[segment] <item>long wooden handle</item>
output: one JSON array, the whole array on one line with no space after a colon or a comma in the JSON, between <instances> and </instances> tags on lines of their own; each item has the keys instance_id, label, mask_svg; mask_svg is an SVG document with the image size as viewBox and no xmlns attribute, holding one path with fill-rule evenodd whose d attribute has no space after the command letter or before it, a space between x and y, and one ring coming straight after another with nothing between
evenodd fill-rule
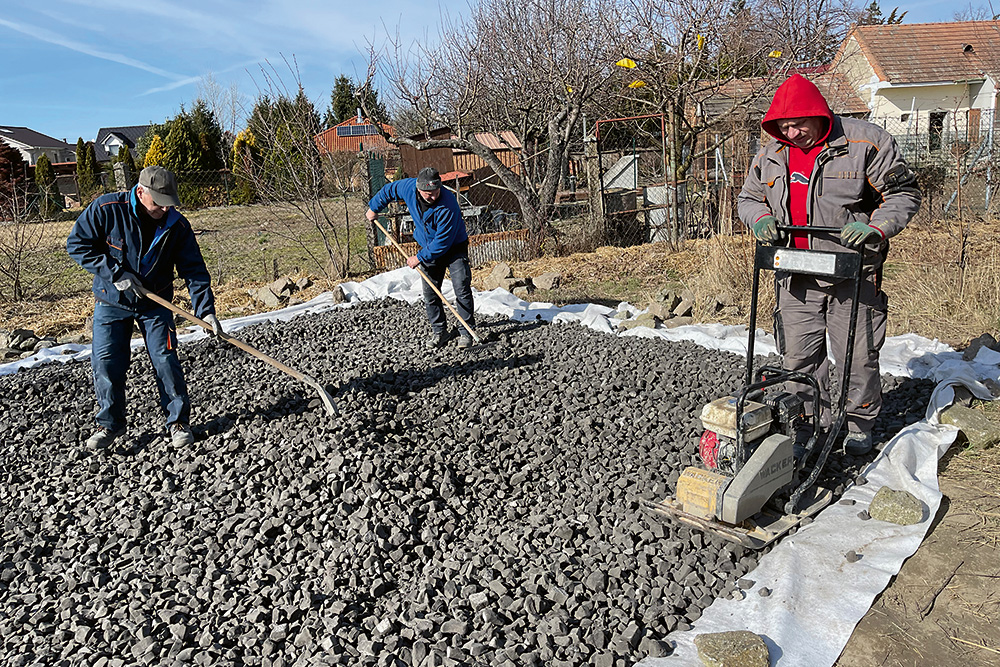
<instances>
[{"instance_id":1,"label":"long wooden handle","mask_svg":"<svg viewBox=\"0 0 1000 667\"><path fill-rule=\"evenodd\" d=\"M241 349L262 361L269 364L287 374L300 381L310 381L310 378L242 341L222 331L217 337ZM207 330L214 329L210 324L187 311L143 288L139 287L136 291L147 298Z\"/></svg>"},{"instance_id":2,"label":"long wooden handle","mask_svg":"<svg viewBox=\"0 0 1000 667\"><path fill-rule=\"evenodd\" d=\"M481 339L471 327L444 296L440 290L419 266L415 269L420 275L468 332L477 344L481 343ZM397 242L394 238L378 221L377 218L371 221L378 227L389 240L394 248L398 250L403 257L408 260L409 256Z\"/></svg>"}]
</instances>

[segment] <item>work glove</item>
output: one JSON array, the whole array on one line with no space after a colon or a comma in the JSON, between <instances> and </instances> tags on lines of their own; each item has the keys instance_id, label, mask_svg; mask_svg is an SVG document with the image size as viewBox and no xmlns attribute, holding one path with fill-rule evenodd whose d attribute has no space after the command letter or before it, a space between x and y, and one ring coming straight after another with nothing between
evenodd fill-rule
<instances>
[{"instance_id":1,"label":"work glove","mask_svg":"<svg viewBox=\"0 0 1000 667\"><path fill-rule=\"evenodd\" d=\"M882 238L882 234L880 230L864 222L856 221L844 226L841 231L841 244L848 248L855 249L859 248L873 237Z\"/></svg>"},{"instance_id":2,"label":"work glove","mask_svg":"<svg viewBox=\"0 0 1000 667\"><path fill-rule=\"evenodd\" d=\"M773 215L765 215L752 225L752 230L756 239L764 242L773 243L783 238L784 234L777 229L778 221Z\"/></svg>"},{"instance_id":3,"label":"work glove","mask_svg":"<svg viewBox=\"0 0 1000 667\"><path fill-rule=\"evenodd\" d=\"M137 276L129 272L124 272L118 280L114 281L114 286L122 293L137 296L135 288L141 286L141 282Z\"/></svg>"},{"instance_id":4,"label":"work glove","mask_svg":"<svg viewBox=\"0 0 1000 667\"><path fill-rule=\"evenodd\" d=\"M223 332L222 326L215 314L208 314L202 319L211 326L211 330L205 330L210 336L217 337Z\"/></svg>"}]
</instances>

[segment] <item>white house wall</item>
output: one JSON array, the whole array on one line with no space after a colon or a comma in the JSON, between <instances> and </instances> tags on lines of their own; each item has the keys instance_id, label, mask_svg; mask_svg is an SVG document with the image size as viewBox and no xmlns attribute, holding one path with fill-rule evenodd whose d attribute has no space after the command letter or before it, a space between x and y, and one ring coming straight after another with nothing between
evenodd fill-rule
<instances>
[{"instance_id":1,"label":"white house wall","mask_svg":"<svg viewBox=\"0 0 1000 667\"><path fill-rule=\"evenodd\" d=\"M987 77L985 83L929 85L892 86L889 82L880 79L855 38L851 36L845 41L833 68L844 75L860 97L868 106L872 118L898 118L914 109L925 119L931 111L963 111L970 108L994 109L997 88L993 81Z\"/></svg>"},{"instance_id":2,"label":"white house wall","mask_svg":"<svg viewBox=\"0 0 1000 667\"><path fill-rule=\"evenodd\" d=\"M834 68L843 75L858 94L859 98L863 101L872 109L876 101L875 95L880 85L884 85L880 80L874 69L862 52L860 46L853 36L845 42Z\"/></svg>"},{"instance_id":3,"label":"white house wall","mask_svg":"<svg viewBox=\"0 0 1000 667\"><path fill-rule=\"evenodd\" d=\"M978 87L972 101L972 108L989 109L995 108L996 92L997 94L996 85L992 79L987 78L985 82Z\"/></svg>"}]
</instances>

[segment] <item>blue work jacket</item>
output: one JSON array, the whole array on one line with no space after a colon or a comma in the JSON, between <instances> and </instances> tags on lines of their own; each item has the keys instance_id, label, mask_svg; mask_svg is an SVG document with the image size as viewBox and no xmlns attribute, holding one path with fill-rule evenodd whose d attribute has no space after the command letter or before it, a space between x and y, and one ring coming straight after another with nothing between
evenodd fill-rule
<instances>
[{"instance_id":1,"label":"blue work jacket","mask_svg":"<svg viewBox=\"0 0 1000 667\"><path fill-rule=\"evenodd\" d=\"M86 270L94 275L93 292L98 300L139 312L156 306L150 300L120 291L112 284L128 271L139 277L144 288L169 301L173 298L174 269L187 284L195 314L201 318L215 313L214 299L210 285L210 276L190 224L176 209L171 208L158 223L149 250L141 257L141 224L137 211L139 203L134 186L130 191L103 195L90 204L78 218L67 240L67 250L71 257Z\"/></svg>"},{"instance_id":2,"label":"blue work jacket","mask_svg":"<svg viewBox=\"0 0 1000 667\"><path fill-rule=\"evenodd\" d=\"M467 230L455 195L448 189L442 187L438 201L423 210L418 200L415 177L388 183L379 190L369 203L369 208L377 213L392 201L401 200L405 203L414 221L414 239L422 247L416 255L422 264L433 264L446 255L453 246L468 240Z\"/></svg>"}]
</instances>

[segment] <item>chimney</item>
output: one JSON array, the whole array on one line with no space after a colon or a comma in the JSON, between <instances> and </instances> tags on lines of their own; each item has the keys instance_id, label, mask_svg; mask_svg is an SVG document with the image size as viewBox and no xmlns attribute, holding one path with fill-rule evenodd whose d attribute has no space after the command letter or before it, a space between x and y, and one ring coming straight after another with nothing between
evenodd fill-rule
<instances>
[{"instance_id":1,"label":"chimney","mask_svg":"<svg viewBox=\"0 0 1000 667\"><path fill-rule=\"evenodd\" d=\"M357 107L357 123L360 124L362 123L362 116L361 109Z\"/></svg>"}]
</instances>

